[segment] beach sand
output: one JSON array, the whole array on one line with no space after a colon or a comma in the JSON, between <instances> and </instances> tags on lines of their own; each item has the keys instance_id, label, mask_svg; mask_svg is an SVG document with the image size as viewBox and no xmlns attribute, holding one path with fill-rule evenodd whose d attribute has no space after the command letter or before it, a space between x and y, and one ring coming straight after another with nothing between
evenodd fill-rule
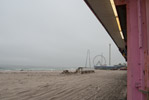
<instances>
[{"instance_id":1,"label":"beach sand","mask_svg":"<svg viewBox=\"0 0 149 100\"><path fill-rule=\"evenodd\" d=\"M40 71L25 71L11 72L13 71L7 72L0 72L0 100L125 100L126 94L126 76L127 72L125 71L113 71L97 70L99 71L95 71L95 73L87 74L80 74L66 75L60 74L60 72Z\"/></svg>"}]
</instances>

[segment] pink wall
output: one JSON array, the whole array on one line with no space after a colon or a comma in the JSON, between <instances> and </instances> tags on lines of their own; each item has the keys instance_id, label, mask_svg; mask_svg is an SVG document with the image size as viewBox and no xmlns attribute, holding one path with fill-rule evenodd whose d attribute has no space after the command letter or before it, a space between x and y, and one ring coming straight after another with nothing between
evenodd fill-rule
<instances>
[{"instance_id":1,"label":"pink wall","mask_svg":"<svg viewBox=\"0 0 149 100\"><path fill-rule=\"evenodd\" d=\"M146 25L147 31L146 29L147 36L146 34L147 39L146 40L147 45L146 49L147 47L146 54L146 64L145 62L146 66L145 64L146 71L145 69L146 73L146 79L145 77L146 81L146 90L149 91L149 0L146 0L146 11L145 9L146 13ZM147 96L149 97L149 95ZM149 99L149 98L148 98L148 99Z\"/></svg>"},{"instance_id":2,"label":"pink wall","mask_svg":"<svg viewBox=\"0 0 149 100\"><path fill-rule=\"evenodd\" d=\"M148 40L148 53L149 51L149 0L146 0L146 12L147 24L147 28Z\"/></svg>"},{"instance_id":3,"label":"pink wall","mask_svg":"<svg viewBox=\"0 0 149 100\"><path fill-rule=\"evenodd\" d=\"M127 29L128 29L127 34L127 38L128 42L127 40L128 45L127 43L128 49L128 75L127 82L128 80L127 87L128 85L127 92L127 96L128 96L127 100L143 100L142 97L143 97L141 93L137 89L141 87L141 75L140 71L141 67L140 58L139 60L140 56L139 41L139 27L138 16L138 12L137 5L138 7L137 0L129 0L129 3L127 5L127 22L128 26Z\"/></svg>"},{"instance_id":4,"label":"pink wall","mask_svg":"<svg viewBox=\"0 0 149 100\"><path fill-rule=\"evenodd\" d=\"M127 25L128 31L127 29L127 33L128 57L128 77L127 82L128 80L127 87L127 100L147 100L147 96L148 95L143 93L139 90L145 91L149 90L149 59L147 51L149 50L149 0L128 0L127 3ZM149 100L149 97L148 99Z\"/></svg>"}]
</instances>

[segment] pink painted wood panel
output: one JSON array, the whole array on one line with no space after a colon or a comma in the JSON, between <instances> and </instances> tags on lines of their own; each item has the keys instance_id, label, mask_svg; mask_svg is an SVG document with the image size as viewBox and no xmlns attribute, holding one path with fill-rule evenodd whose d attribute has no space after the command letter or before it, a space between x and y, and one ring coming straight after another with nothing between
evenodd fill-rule
<instances>
[{"instance_id":1,"label":"pink painted wood panel","mask_svg":"<svg viewBox=\"0 0 149 100\"><path fill-rule=\"evenodd\" d=\"M142 7L143 3L142 1L144 0L128 0L127 3L127 25L128 31L127 29L127 34L128 42L127 40L128 50L128 77L127 82L128 80L127 89L127 100L145 100L145 94L144 94L138 90L144 90L144 56L144 47L143 42L144 38L143 29L143 23L142 25L143 19L142 12L143 8Z\"/></svg>"}]
</instances>

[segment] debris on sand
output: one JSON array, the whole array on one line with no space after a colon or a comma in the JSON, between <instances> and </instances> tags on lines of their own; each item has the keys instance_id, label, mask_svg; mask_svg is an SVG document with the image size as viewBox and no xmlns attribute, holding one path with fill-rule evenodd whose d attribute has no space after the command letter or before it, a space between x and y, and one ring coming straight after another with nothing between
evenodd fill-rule
<instances>
[{"instance_id":1,"label":"debris on sand","mask_svg":"<svg viewBox=\"0 0 149 100\"><path fill-rule=\"evenodd\" d=\"M94 69L89 68L85 67L78 67L75 72L72 72L68 70L63 70L62 74L75 74L80 73L80 74L93 73L95 72Z\"/></svg>"}]
</instances>

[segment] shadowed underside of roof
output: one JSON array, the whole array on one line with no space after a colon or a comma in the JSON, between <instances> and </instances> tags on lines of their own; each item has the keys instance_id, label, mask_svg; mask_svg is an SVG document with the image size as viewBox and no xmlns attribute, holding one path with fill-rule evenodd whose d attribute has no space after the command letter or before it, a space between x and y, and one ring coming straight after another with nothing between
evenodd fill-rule
<instances>
[{"instance_id":1,"label":"shadowed underside of roof","mask_svg":"<svg viewBox=\"0 0 149 100\"><path fill-rule=\"evenodd\" d=\"M125 50L126 48L125 44L127 44L124 42L127 42L126 27L126 11L125 13L126 9L125 10L126 6L118 6L116 7L117 9L118 14L120 21L121 26L123 34L124 34L124 39L122 39L120 33L116 19L116 18L113 11L110 1L111 0L85 0L85 1L94 14L104 27L115 43L121 50Z\"/></svg>"}]
</instances>

